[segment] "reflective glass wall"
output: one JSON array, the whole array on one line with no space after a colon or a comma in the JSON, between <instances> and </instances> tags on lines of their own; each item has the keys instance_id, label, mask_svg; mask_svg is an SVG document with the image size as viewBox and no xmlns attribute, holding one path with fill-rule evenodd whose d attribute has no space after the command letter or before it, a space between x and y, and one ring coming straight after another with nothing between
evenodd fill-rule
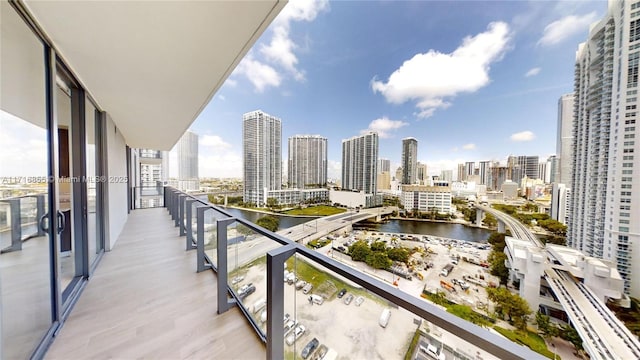
<instances>
[{"instance_id":1,"label":"reflective glass wall","mask_svg":"<svg viewBox=\"0 0 640 360\"><path fill-rule=\"evenodd\" d=\"M2 248L0 255L0 297L2 313L1 357L7 359L28 358L38 346L52 324L52 305L50 243L48 235L40 229L39 222L48 211L47 197L48 187L48 131L46 118L44 46L7 2L1 1L1 6L0 117L0 241Z\"/></svg>"}]
</instances>

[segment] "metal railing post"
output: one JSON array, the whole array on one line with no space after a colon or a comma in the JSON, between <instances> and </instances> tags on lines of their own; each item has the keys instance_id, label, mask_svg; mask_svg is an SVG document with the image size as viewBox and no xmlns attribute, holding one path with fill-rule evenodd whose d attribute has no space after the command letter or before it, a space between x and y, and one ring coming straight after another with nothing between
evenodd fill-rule
<instances>
[{"instance_id":1,"label":"metal railing post","mask_svg":"<svg viewBox=\"0 0 640 360\"><path fill-rule=\"evenodd\" d=\"M22 228L21 209L20 198L14 198L12 199L7 199L2 201L9 203L10 207L10 217L11 239L11 245L1 250L0 253L4 253L22 250Z\"/></svg>"},{"instance_id":2,"label":"metal railing post","mask_svg":"<svg viewBox=\"0 0 640 360\"><path fill-rule=\"evenodd\" d=\"M205 264L204 236L204 227L205 223L204 218L205 211L210 208L206 206L201 206L196 208L197 214L197 241L196 245L197 249L197 273L201 272L212 267Z\"/></svg>"},{"instance_id":3,"label":"metal railing post","mask_svg":"<svg viewBox=\"0 0 640 360\"><path fill-rule=\"evenodd\" d=\"M267 273L266 277L267 283L267 357L268 360L284 359L284 329L282 323L284 316L284 264L286 260L296 253L296 245L290 244L285 246L271 250L266 254L267 262Z\"/></svg>"},{"instance_id":4,"label":"metal railing post","mask_svg":"<svg viewBox=\"0 0 640 360\"><path fill-rule=\"evenodd\" d=\"M229 218L225 219L216 220L217 226L217 265L217 274L218 292L217 296L218 304L218 314L224 313L236 304L236 299L228 299L227 295L228 291L228 269L227 262L228 264L227 249L228 242L227 231L227 226L235 221L235 218Z\"/></svg>"},{"instance_id":5,"label":"metal railing post","mask_svg":"<svg viewBox=\"0 0 640 360\"><path fill-rule=\"evenodd\" d=\"M196 245L194 244L193 237L193 215L194 217L193 210L193 204L199 201L192 198L187 198L186 201L186 250L191 250L196 249Z\"/></svg>"},{"instance_id":6,"label":"metal railing post","mask_svg":"<svg viewBox=\"0 0 640 360\"><path fill-rule=\"evenodd\" d=\"M178 220L179 232L179 236L184 236L185 234L185 202L188 197L189 196L185 194L181 194L179 195L178 196Z\"/></svg>"}]
</instances>

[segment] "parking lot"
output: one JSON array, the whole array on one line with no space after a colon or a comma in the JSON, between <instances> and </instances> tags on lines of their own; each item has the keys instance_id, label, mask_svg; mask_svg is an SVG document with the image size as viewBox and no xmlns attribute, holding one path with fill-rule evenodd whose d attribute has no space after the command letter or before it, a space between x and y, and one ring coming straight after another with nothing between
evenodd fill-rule
<instances>
[{"instance_id":1,"label":"parking lot","mask_svg":"<svg viewBox=\"0 0 640 360\"><path fill-rule=\"evenodd\" d=\"M340 359L398 359L404 357L417 326L414 321L415 316L406 310L396 308L379 298L338 277L333 277L338 285L330 292L314 289L307 295L293 285L285 285L285 313L307 329L305 333L290 346L285 344L286 358L301 358L300 354L305 345L315 338L323 345L335 351ZM478 249L477 244L421 236L409 241L408 235L405 240L398 239L398 245L424 249L415 257L421 260L416 267L423 276L422 281L414 274L411 280L405 279L386 271L373 269L361 262L352 262L349 256L331 249L332 243L317 250L360 271L384 281L395 284L400 289L419 298L423 289L444 291L449 299L459 303L470 305L479 311L487 302L486 293L482 287L468 282L469 287L465 292L460 286L453 284L453 279L472 278L480 282L480 276L484 277L483 284L498 280L488 274L487 268L463 261L462 257L472 258L479 263L486 259L489 250ZM244 305L251 311L255 303L266 298L266 264L258 262L253 266L246 268L242 271L243 279L235 285L236 289L249 283L255 284L256 290L244 299ZM342 245L350 239L388 239L399 236L358 231L347 236L334 239L333 246ZM460 259L448 276L440 276L439 271L459 255ZM392 314L385 329L379 325L380 315L385 308L389 308ZM326 298L321 306L308 301L311 294L320 294ZM264 331L265 326L259 309L253 316ZM338 288L346 287L349 291L342 299L337 298ZM441 279L451 284L455 291L448 291L441 287ZM351 294L355 295L353 301L347 306L344 301ZM355 300L359 295L365 300L357 307ZM319 269L316 273L328 273ZM428 265L433 265L428 269L423 269Z\"/></svg>"}]
</instances>

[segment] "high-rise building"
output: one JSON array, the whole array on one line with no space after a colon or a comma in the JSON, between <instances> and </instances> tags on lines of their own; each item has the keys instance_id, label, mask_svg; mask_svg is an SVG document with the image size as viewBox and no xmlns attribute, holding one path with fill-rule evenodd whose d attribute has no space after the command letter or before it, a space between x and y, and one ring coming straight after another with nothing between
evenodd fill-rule
<instances>
[{"instance_id":1,"label":"high-rise building","mask_svg":"<svg viewBox=\"0 0 640 360\"><path fill-rule=\"evenodd\" d=\"M463 163L457 165L457 174L456 181L461 182L466 180L465 168L465 164Z\"/></svg>"},{"instance_id":2,"label":"high-rise building","mask_svg":"<svg viewBox=\"0 0 640 360\"><path fill-rule=\"evenodd\" d=\"M374 132L370 132L366 134L348 139L342 140L342 188L348 190L364 191L365 193L376 194L377 186L378 138L378 134Z\"/></svg>"},{"instance_id":3,"label":"high-rise building","mask_svg":"<svg viewBox=\"0 0 640 360\"><path fill-rule=\"evenodd\" d=\"M448 182L449 184L453 182L453 170L442 170L440 176L440 180Z\"/></svg>"},{"instance_id":4,"label":"high-rise building","mask_svg":"<svg viewBox=\"0 0 640 360\"><path fill-rule=\"evenodd\" d=\"M252 203L258 206L265 204L268 190L280 190L282 185L281 127L281 120L262 111L258 110L243 114L243 181L244 187L243 202Z\"/></svg>"},{"instance_id":5,"label":"high-rise building","mask_svg":"<svg viewBox=\"0 0 640 360\"><path fill-rule=\"evenodd\" d=\"M499 163L495 163L491 168L491 173L490 182L488 185L488 189L495 191L501 191L502 187L502 184L508 180L511 180L511 168L507 166L500 166Z\"/></svg>"},{"instance_id":6,"label":"high-rise building","mask_svg":"<svg viewBox=\"0 0 640 360\"><path fill-rule=\"evenodd\" d=\"M402 165L403 171L402 180L402 184L415 184L417 177L417 154L418 144L417 139L410 137L402 140Z\"/></svg>"},{"instance_id":7,"label":"high-rise building","mask_svg":"<svg viewBox=\"0 0 640 360\"><path fill-rule=\"evenodd\" d=\"M548 179L550 178L550 174L548 173L550 169L547 162L540 162L538 165L538 174L536 178L536 179L540 179L544 181L545 183L549 183Z\"/></svg>"},{"instance_id":8,"label":"high-rise building","mask_svg":"<svg viewBox=\"0 0 640 360\"><path fill-rule=\"evenodd\" d=\"M480 179L480 184L482 185L486 185L488 186L490 182L491 172L491 168L492 162L490 161L480 161L479 164L478 174Z\"/></svg>"},{"instance_id":9,"label":"high-rise building","mask_svg":"<svg viewBox=\"0 0 640 360\"><path fill-rule=\"evenodd\" d=\"M568 184L571 180L572 158L573 124L574 106L574 94L566 94L561 96L558 102L557 140L556 145L556 154L559 160L558 166L555 170L555 174L551 174L554 178L553 182Z\"/></svg>"},{"instance_id":10,"label":"high-rise building","mask_svg":"<svg viewBox=\"0 0 640 360\"><path fill-rule=\"evenodd\" d=\"M428 180L428 171L427 164L422 163L418 161L416 168L416 183L423 185L425 185Z\"/></svg>"},{"instance_id":11,"label":"high-rise building","mask_svg":"<svg viewBox=\"0 0 640 360\"><path fill-rule=\"evenodd\" d=\"M640 53L637 49L640 38L640 18L635 18L637 2L609 1L608 12L602 20L591 27L587 41L579 45L575 62L573 141L571 196L571 212L568 225L568 243L588 255L614 261L620 274L625 281L625 292L636 297L640 297L640 260L631 258L633 253L640 254L640 222L635 219L640 219L640 155L640 127L636 126L638 115L638 74Z\"/></svg>"},{"instance_id":12,"label":"high-rise building","mask_svg":"<svg viewBox=\"0 0 640 360\"><path fill-rule=\"evenodd\" d=\"M554 183L552 189L552 194L550 214L551 218L560 222L566 225L569 217L570 209L570 205L571 189L567 188L565 184Z\"/></svg>"},{"instance_id":13,"label":"high-rise building","mask_svg":"<svg viewBox=\"0 0 640 360\"><path fill-rule=\"evenodd\" d=\"M384 172L391 173L391 161L388 159L378 159L378 166L377 170L379 174Z\"/></svg>"},{"instance_id":14,"label":"high-rise building","mask_svg":"<svg viewBox=\"0 0 640 360\"><path fill-rule=\"evenodd\" d=\"M464 177L462 181L467 181L471 176L475 175L475 162L465 162L464 167Z\"/></svg>"},{"instance_id":15,"label":"high-rise building","mask_svg":"<svg viewBox=\"0 0 640 360\"><path fill-rule=\"evenodd\" d=\"M550 183L559 183L558 179L560 175L559 172L559 160L557 156L556 155L552 155L547 159L547 163L546 176L549 178L544 178L545 182Z\"/></svg>"},{"instance_id":16,"label":"high-rise building","mask_svg":"<svg viewBox=\"0 0 640 360\"><path fill-rule=\"evenodd\" d=\"M506 164L510 167L511 171L511 180L517 184L521 183L522 178L526 177L532 179L538 179L538 172L539 156L509 156Z\"/></svg>"},{"instance_id":17,"label":"high-rise building","mask_svg":"<svg viewBox=\"0 0 640 360\"><path fill-rule=\"evenodd\" d=\"M397 182L401 182L402 179L403 169L401 166L397 168L395 172L395 181Z\"/></svg>"},{"instance_id":18,"label":"high-rise building","mask_svg":"<svg viewBox=\"0 0 640 360\"><path fill-rule=\"evenodd\" d=\"M327 181L327 138L317 135L296 135L288 138L288 178L288 187L301 189L322 187L326 187Z\"/></svg>"},{"instance_id":19,"label":"high-rise building","mask_svg":"<svg viewBox=\"0 0 640 360\"><path fill-rule=\"evenodd\" d=\"M178 170L178 187L180 190L191 191L199 190L198 152L198 135L195 133L190 131L186 131L175 146L177 150Z\"/></svg>"}]
</instances>

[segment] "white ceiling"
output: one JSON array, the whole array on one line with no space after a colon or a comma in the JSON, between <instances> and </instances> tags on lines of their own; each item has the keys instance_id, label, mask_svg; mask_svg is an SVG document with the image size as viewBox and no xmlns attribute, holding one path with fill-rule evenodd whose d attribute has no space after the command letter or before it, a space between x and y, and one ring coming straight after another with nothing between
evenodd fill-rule
<instances>
[{"instance_id":1,"label":"white ceiling","mask_svg":"<svg viewBox=\"0 0 640 360\"><path fill-rule=\"evenodd\" d=\"M276 0L254 1L38 1L26 0L25 5L54 44L58 52L101 108L109 113L130 147L170 150L195 119L251 47L287 2Z\"/></svg>"}]
</instances>

